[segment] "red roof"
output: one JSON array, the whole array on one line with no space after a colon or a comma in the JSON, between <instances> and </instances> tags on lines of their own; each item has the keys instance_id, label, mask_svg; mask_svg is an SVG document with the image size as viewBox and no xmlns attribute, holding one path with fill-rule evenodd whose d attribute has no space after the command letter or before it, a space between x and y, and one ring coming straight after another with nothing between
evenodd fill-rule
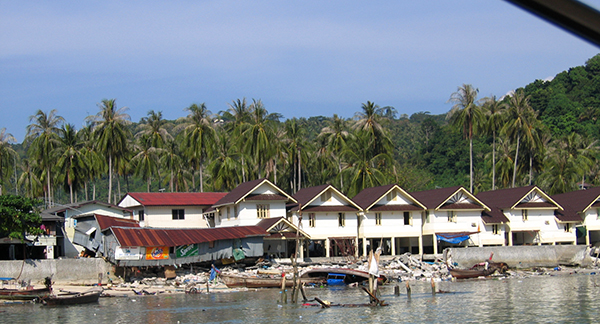
<instances>
[{"instance_id":1,"label":"red roof","mask_svg":"<svg viewBox=\"0 0 600 324\"><path fill-rule=\"evenodd\" d=\"M219 199L219 200L212 204L217 207L229 204L233 204L239 201L239 200L252 194L252 190L253 190L264 182L268 182L272 185L274 189L280 190L280 194L269 194L255 195L248 197L248 199L255 200L295 200L288 196L283 191L266 179L262 178L264 179L259 179L242 183L230 192Z\"/></svg>"},{"instance_id":2,"label":"red roof","mask_svg":"<svg viewBox=\"0 0 600 324\"><path fill-rule=\"evenodd\" d=\"M175 193L157 192L146 193L138 192L132 192L127 194L144 206L211 206L227 195L227 193L213 192L199 192L187 193L179 192Z\"/></svg>"},{"instance_id":3,"label":"red roof","mask_svg":"<svg viewBox=\"0 0 600 324\"><path fill-rule=\"evenodd\" d=\"M107 216L103 215L95 214L95 217L101 230L102 231L110 227L116 226L123 227L140 227L138 221L130 219L115 217Z\"/></svg>"},{"instance_id":4,"label":"red roof","mask_svg":"<svg viewBox=\"0 0 600 324\"><path fill-rule=\"evenodd\" d=\"M396 185L392 184L382 186L366 188L364 189L351 199L361 207L361 208L365 209L367 208L380 199L391 189Z\"/></svg>"},{"instance_id":5,"label":"red roof","mask_svg":"<svg viewBox=\"0 0 600 324\"><path fill-rule=\"evenodd\" d=\"M234 226L230 227L213 228L195 229L169 229L135 228L112 227L111 230L121 246L128 247L147 247L164 246L168 247L177 246L221 240L243 238L257 236L265 236L269 234L265 230L257 226Z\"/></svg>"}]
</instances>

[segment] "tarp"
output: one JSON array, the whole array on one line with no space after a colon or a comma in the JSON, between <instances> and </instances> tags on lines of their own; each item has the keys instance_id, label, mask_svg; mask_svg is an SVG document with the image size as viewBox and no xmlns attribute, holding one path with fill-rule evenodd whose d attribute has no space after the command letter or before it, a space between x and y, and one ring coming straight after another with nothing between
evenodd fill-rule
<instances>
[{"instance_id":1,"label":"tarp","mask_svg":"<svg viewBox=\"0 0 600 324\"><path fill-rule=\"evenodd\" d=\"M438 240L439 240L454 244L458 244L464 241L469 239L471 233L466 233L462 232L464 233L442 233L436 234Z\"/></svg>"}]
</instances>

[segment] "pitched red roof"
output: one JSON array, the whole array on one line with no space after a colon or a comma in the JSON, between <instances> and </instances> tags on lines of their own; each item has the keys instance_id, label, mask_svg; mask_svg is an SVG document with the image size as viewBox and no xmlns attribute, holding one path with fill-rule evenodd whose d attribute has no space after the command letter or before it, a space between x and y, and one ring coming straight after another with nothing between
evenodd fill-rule
<instances>
[{"instance_id":1,"label":"pitched red roof","mask_svg":"<svg viewBox=\"0 0 600 324\"><path fill-rule=\"evenodd\" d=\"M441 205L445 201L449 199L453 194L463 187L461 186L453 186L455 187L441 188L435 189L410 193L412 196L424 205L429 209L434 209ZM461 208L456 209L473 209L471 208ZM484 208L483 206L479 206L478 209ZM462 206L463 204L457 204Z\"/></svg>"},{"instance_id":2,"label":"pitched red roof","mask_svg":"<svg viewBox=\"0 0 600 324\"><path fill-rule=\"evenodd\" d=\"M157 192L146 193L138 192L132 192L127 194L144 206L211 206L228 194L227 193L213 192L203 192L199 193L197 192L187 193L179 192L175 193Z\"/></svg>"},{"instance_id":3,"label":"pitched red roof","mask_svg":"<svg viewBox=\"0 0 600 324\"><path fill-rule=\"evenodd\" d=\"M323 185L315 186L301 189L293 195L294 199L302 206L306 205L311 201L319 194L331 185L325 184Z\"/></svg>"},{"instance_id":4,"label":"pitched red roof","mask_svg":"<svg viewBox=\"0 0 600 324\"><path fill-rule=\"evenodd\" d=\"M492 207L490 211L482 211L481 218L483 220L484 224L495 224L508 223L509 219L505 216L502 210L496 207Z\"/></svg>"},{"instance_id":5,"label":"pitched red roof","mask_svg":"<svg viewBox=\"0 0 600 324\"><path fill-rule=\"evenodd\" d=\"M269 234L265 230L257 226L234 226L230 227L213 228L197 229L165 229L113 227L110 229L121 246L126 247L152 247L161 246L170 247L221 240L243 238L257 236L265 236Z\"/></svg>"},{"instance_id":6,"label":"pitched red roof","mask_svg":"<svg viewBox=\"0 0 600 324\"><path fill-rule=\"evenodd\" d=\"M264 179L259 179L242 183L220 199L213 204L216 207L224 205L236 203L236 202L250 194L251 194L251 191L264 182L269 180L262 178ZM286 200L290 198L286 197L285 194L280 195L278 194L276 195L259 195L251 197L254 200L264 200L265 196L272 196L273 200L281 200L284 196ZM275 185L274 186L278 189Z\"/></svg>"},{"instance_id":7,"label":"pitched red roof","mask_svg":"<svg viewBox=\"0 0 600 324\"><path fill-rule=\"evenodd\" d=\"M101 230L102 231L110 227L116 226L119 227L140 227L138 221L130 219L115 217L96 214L95 213L95 217Z\"/></svg>"},{"instance_id":8,"label":"pitched red roof","mask_svg":"<svg viewBox=\"0 0 600 324\"><path fill-rule=\"evenodd\" d=\"M497 207L501 209L506 209L510 208L516 204L526 196L532 189L536 188L536 186L526 186L524 187L512 188L493 190L479 193L475 196L482 201L487 205L491 207Z\"/></svg>"}]
</instances>

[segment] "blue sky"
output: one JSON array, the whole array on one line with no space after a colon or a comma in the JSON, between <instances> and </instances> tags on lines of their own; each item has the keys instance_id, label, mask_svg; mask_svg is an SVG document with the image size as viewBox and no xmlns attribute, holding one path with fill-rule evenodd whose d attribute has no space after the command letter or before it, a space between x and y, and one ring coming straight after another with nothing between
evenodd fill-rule
<instances>
[{"instance_id":1,"label":"blue sky","mask_svg":"<svg viewBox=\"0 0 600 324\"><path fill-rule=\"evenodd\" d=\"M503 94L538 79L545 79L584 63L599 52L598 48L504 1L459 0L451 1L167 1L0 1L0 128L4 128L22 142L30 117L39 109L47 112L54 109L70 123L81 129L85 117L98 112L97 103L106 98L115 98L118 106L128 106L132 121L138 121L151 110L162 111L165 118L174 119L187 115L184 109L193 103L204 103L214 113L227 109L227 104L238 98L261 99L268 111L281 113L285 118L339 115L350 119L367 100L382 106L394 106L401 115L424 111L439 114L449 111L448 97L464 82L480 89L480 97Z\"/></svg>"}]
</instances>

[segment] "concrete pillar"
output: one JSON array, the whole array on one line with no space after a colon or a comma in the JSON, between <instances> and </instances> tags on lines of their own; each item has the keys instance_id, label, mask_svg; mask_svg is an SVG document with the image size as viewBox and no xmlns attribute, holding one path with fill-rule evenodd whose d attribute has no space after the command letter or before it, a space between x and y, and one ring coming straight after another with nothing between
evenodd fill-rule
<instances>
[{"instance_id":1,"label":"concrete pillar","mask_svg":"<svg viewBox=\"0 0 600 324\"><path fill-rule=\"evenodd\" d=\"M394 237L392 237L391 240L391 255L396 255L396 249L395 251L396 246L395 242L396 238Z\"/></svg>"},{"instance_id":2,"label":"concrete pillar","mask_svg":"<svg viewBox=\"0 0 600 324\"><path fill-rule=\"evenodd\" d=\"M325 242L326 256L328 259L330 256L330 240L328 237Z\"/></svg>"},{"instance_id":3,"label":"concrete pillar","mask_svg":"<svg viewBox=\"0 0 600 324\"><path fill-rule=\"evenodd\" d=\"M586 241L586 245L589 246L590 244L590 233L588 229L587 228L586 226L586 237L585 235Z\"/></svg>"},{"instance_id":4,"label":"concrete pillar","mask_svg":"<svg viewBox=\"0 0 600 324\"><path fill-rule=\"evenodd\" d=\"M304 253L305 243L304 245L305 240L300 240L299 243L300 244L299 251L299 257L302 261L304 258Z\"/></svg>"},{"instance_id":5,"label":"concrete pillar","mask_svg":"<svg viewBox=\"0 0 600 324\"><path fill-rule=\"evenodd\" d=\"M435 233L433 235L433 254L437 254L437 237Z\"/></svg>"},{"instance_id":6,"label":"concrete pillar","mask_svg":"<svg viewBox=\"0 0 600 324\"><path fill-rule=\"evenodd\" d=\"M418 237L419 251L419 255L423 256L423 239L422 234Z\"/></svg>"},{"instance_id":7,"label":"concrete pillar","mask_svg":"<svg viewBox=\"0 0 600 324\"><path fill-rule=\"evenodd\" d=\"M513 239L512 232L509 228L507 232L508 240L508 246L513 246Z\"/></svg>"},{"instance_id":8,"label":"concrete pillar","mask_svg":"<svg viewBox=\"0 0 600 324\"><path fill-rule=\"evenodd\" d=\"M367 250L367 240L364 236L363 238L363 252L362 256L365 257L368 255Z\"/></svg>"}]
</instances>

